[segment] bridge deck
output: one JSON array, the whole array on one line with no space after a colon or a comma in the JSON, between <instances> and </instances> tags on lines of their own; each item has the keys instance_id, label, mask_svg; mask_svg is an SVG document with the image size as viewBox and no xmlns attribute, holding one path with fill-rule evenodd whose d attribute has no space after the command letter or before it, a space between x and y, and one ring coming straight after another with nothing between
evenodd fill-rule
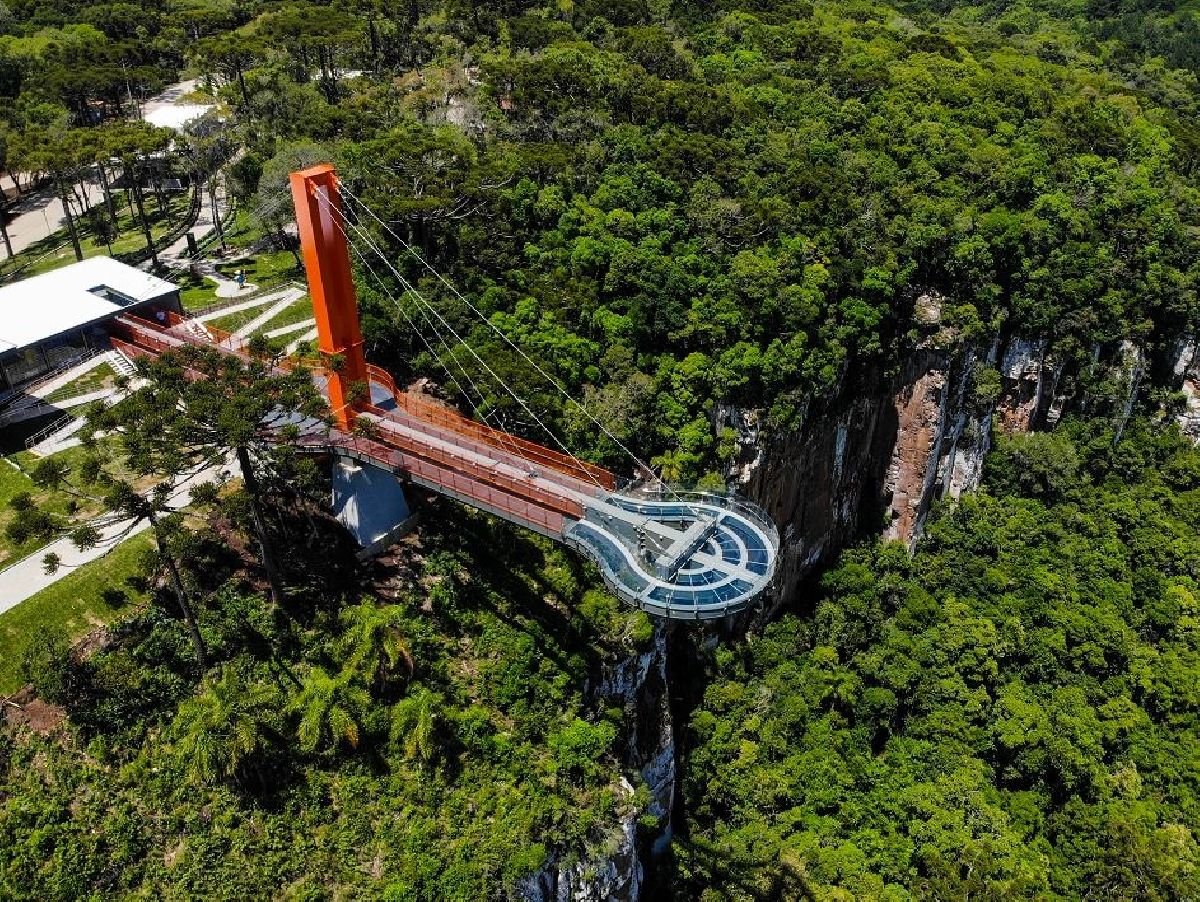
<instances>
[{"instance_id":1,"label":"bridge deck","mask_svg":"<svg viewBox=\"0 0 1200 902\"><path fill-rule=\"evenodd\" d=\"M607 584L619 596L654 614L673 618L714 619L747 606L766 589L772 576L779 542L775 527L763 512L728 497L709 495L672 500L615 493L615 477L607 470L476 422L431 400L399 390L387 372L368 365L372 403L360 406L358 419L368 427L362 436L312 421L303 426L298 442L307 448L345 455L385 468L419 484L495 514L576 548L596 562ZM176 316L164 327L129 315L115 322L114 344L131 356L151 356L187 345L204 345L249 358L246 342ZM323 391L330 375L316 368L313 377Z\"/></svg>"}]
</instances>

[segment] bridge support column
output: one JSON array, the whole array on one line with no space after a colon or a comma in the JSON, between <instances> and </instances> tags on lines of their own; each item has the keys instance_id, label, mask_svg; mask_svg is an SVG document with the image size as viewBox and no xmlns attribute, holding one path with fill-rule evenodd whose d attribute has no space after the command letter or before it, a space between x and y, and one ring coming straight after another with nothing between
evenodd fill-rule
<instances>
[{"instance_id":1,"label":"bridge support column","mask_svg":"<svg viewBox=\"0 0 1200 902\"><path fill-rule=\"evenodd\" d=\"M344 456L336 456L332 465L333 509L336 516L348 529L362 547L361 556L367 556L383 549L404 535L415 523L415 516L411 513L400 480L391 472Z\"/></svg>"},{"instance_id":2,"label":"bridge support column","mask_svg":"<svg viewBox=\"0 0 1200 902\"><path fill-rule=\"evenodd\" d=\"M331 411L338 426L348 430L355 420L355 406L369 400L369 386L347 244L343 229L341 202L334 168L326 163L290 175L298 228L317 327L319 348L330 372L328 392Z\"/></svg>"}]
</instances>

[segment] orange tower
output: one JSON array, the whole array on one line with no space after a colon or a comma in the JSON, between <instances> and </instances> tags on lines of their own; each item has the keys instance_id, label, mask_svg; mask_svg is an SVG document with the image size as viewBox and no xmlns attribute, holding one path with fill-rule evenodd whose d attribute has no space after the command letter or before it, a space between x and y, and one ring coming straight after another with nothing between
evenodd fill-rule
<instances>
[{"instance_id":1,"label":"orange tower","mask_svg":"<svg viewBox=\"0 0 1200 902\"><path fill-rule=\"evenodd\" d=\"M335 169L328 163L290 174L290 178L299 232L317 327L320 352L331 372L328 393L331 410L338 426L347 430L353 422L357 404L369 400L369 386L347 244L342 224L342 210Z\"/></svg>"}]
</instances>

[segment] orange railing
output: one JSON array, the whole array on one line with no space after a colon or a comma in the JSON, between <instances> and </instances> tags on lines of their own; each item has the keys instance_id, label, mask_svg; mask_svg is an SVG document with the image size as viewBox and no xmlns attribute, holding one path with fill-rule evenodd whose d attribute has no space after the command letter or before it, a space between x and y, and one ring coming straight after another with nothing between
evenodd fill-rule
<instances>
[{"instance_id":1,"label":"orange railing","mask_svg":"<svg viewBox=\"0 0 1200 902\"><path fill-rule=\"evenodd\" d=\"M110 337L110 343L114 349L118 351L126 357L130 359L135 359L154 356L153 352L134 344L118 339L114 337Z\"/></svg>"},{"instance_id":2,"label":"orange railing","mask_svg":"<svg viewBox=\"0 0 1200 902\"><path fill-rule=\"evenodd\" d=\"M577 473L567 472L551 464L539 465L534 454L522 453L519 449L487 443L439 425L429 420L410 416L402 412L384 411L378 408L370 408L364 412L375 418L374 423L382 440L391 441L394 435L406 430L418 432L426 444L436 445L439 441L478 456L502 462L524 474L541 476L576 492L595 494L597 485L588 482ZM600 485L601 492L606 490Z\"/></svg>"},{"instance_id":3,"label":"orange railing","mask_svg":"<svg viewBox=\"0 0 1200 902\"><path fill-rule=\"evenodd\" d=\"M468 418L450 409L422 399L418 396L406 393L397 396L397 407L410 415L422 418L490 445L530 459L579 479L598 482L611 491L615 486L615 476L604 468L594 465Z\"/></svg>"},{"instance_id":4,"label":"orange railing","mask_svg":"<svg viewBox=\"0 0 1200 902\"><path fill-rule=\"evenodd\" d=\"M401 470L425 483L555 534L561 533L565 518L578 519L583 515L582 505L573 498L527 482L471 460L471 454L490 454L502 449L510 461L530 460L577 479L592 479L610 487L616 482L611 472L478 423L437 404L398 390L391 376L378 367L369 367L369 376L393 392L399 408L416 429L429 428L431 438L440 436L450 448L439 448L418 437L389 429L381 441L334 431L327 435L302 437L299 443L311 446L354 451L389 468ZM132 356L150 356L198 341L197 337L174 328L180 323L170 320L170 329L136 316L122 316L113 321L113 329L125 339L114 337L113 344ZM209 326L208 330L224 349L240 355L246 353L235 337ZM385 420L404 424L397 414L368 405L365 410Z\"/></svg>"},{"instance_id":5,"label":"orange railing","mask_svg":"<svg viewBox=\"0 0 1200 902\"><path fill-rule=\"evenodd\" d=\"M112 324L131 341L144 349L157 353L176 349L185 343L175 335L169 335L157 325L132 315L122 315L113 320Z\"/></svg>"},{"instance_id":6,"label":"orange railing","mask_svg":"<svg viewBox=\"0 0 1200 902\"><path fill-rule=\"evenodd\" d=\"M439 426L582 480L595 482L610 490L615 488L615 475L606 469L475 421L453 410L417 395L399 390L392 376L380 367L368 363L367 372L372 381L380 384L393 394L398 408L411 416L421 418ZM371 412L387 418L388 413L372 406Z\"/></svg>"},{"instance_id":7,"label":"orange railing","mask_svg":"<svg viewBox=\"0 0 1200 902\"><path fill-rule=\"evenodd\" d=\"M513 481L462 460L427 449L415 453L399 450L389 444L333 432L328 436L305 436L300 439L301 444L333 450L351 451L390 469L397 469L433 487L443 489L466 500L473 501L558 535L562 531L566 517L578 520L582 515L581 505L529 486L519 486L522 494L517 494ZM449 465L439 465L439 459Z\"/></svg>"},{"instance_id":8,"label":"orange railing","mask_svg":"<svg viewBox=\"0 0 1200 902\"><path fill-rule=\"evenodd\" d=\"M422 460L448 471L459 473L473 480L493 486L513 495L573 517L582 517L582 506L576 501L474 462L464 455L433 447L416 438L392 432L374 439L362 439L355 437L355 441L368 442L372 445L400 451L408 458Z\"/></svg>"},{"instance_id":9,"label":"orange railing","mask_svg":"<svg viewBox=\"0 0 1200 902\"><path fill-rule=\"evenodd\" d=\"M394 378L389 372L374 364L366 363L366 370L371 381L380 384L394 396L398 398L401 392L394 380Z\"/></svg>"}]
</instances>

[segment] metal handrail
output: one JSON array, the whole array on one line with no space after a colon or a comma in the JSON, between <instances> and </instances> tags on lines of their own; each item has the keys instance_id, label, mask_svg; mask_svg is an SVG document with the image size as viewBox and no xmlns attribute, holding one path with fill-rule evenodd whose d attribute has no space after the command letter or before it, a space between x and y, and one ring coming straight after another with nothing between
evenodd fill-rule
<instances>
[{"instance_id":1,"label":"metal handrail","mask_svg":"<svg viewBox=\"0 0 1200 902\"><path fill-rule=\"evenodd\" d=\"M734 511L752 521L763 530L771 544L774 551L778 551L780 544L778 528L773 519L761 505L730 492L724 493L705 491L686 491L670 490L670 494L656 495L652 497L643 497L628 493L618 493L623 497L640 502L652 501L662 504L682 503L707 504Z\"/></svg>"},{"instance_id":2,"label":"metal handrail","mask_svg":"<svg viewBox=\"0 0 1200 902\"><path fill-rule=\"evenodd\" d=\"M26 439L24 445L27 450L31 449L55 433L59 431L75 419L74 415L68 414L64 414L38 432Z\"/></svg>"},{"instance_id":3,"label":"metal handrail","mask_svg":"<svg viewBox=\"0 0 1200 902\"><path fill-rule=\"evenodd\" d=\"M464 465L463 461L426 449L420 454L399 450L378 442L339 433L301 437L299 444L307 446L313 450L353 454L373 463L400 470L436 488L446 489L504 512L508 515L536 524L556 535L561 534L565 516L577 520L582 514L581 507L574 502L554 496L530 486L521 487L524 498L513 491L514 483L506 477ZM450 468L454 464L474 472L466 472Z\"/></svg>"},{"instance_id":4,"label":"metal handrail","mask_svg":"<svg viewBox=\"0 0 1200 902\"><path fill-rule=\"evenodd\" d=\"M472 439L530 462L552 469L576 479L598 483L610 492L615 486L615 476L608 471L586 462L554 451L465 417L461 414L406 393L399 393L395 398L397 405L405 414L468 440ZM385 419L392 419L394 414L370 404L366 411Z\"/></svg>"},{"instance_id":5,"label":"metal handrail","mask_svg":"<svg viewBox=\"0 0 1200 902\"><path fill-rule=\"evenodd\" d=\"M14 401L23 396L27 396L49 382L90 359L103 353L103 349L95 348L88 348L69 363L65 363L30 382L10 390L0 397L0 409L10 406Z\"/></svg>"}]
</instances>

